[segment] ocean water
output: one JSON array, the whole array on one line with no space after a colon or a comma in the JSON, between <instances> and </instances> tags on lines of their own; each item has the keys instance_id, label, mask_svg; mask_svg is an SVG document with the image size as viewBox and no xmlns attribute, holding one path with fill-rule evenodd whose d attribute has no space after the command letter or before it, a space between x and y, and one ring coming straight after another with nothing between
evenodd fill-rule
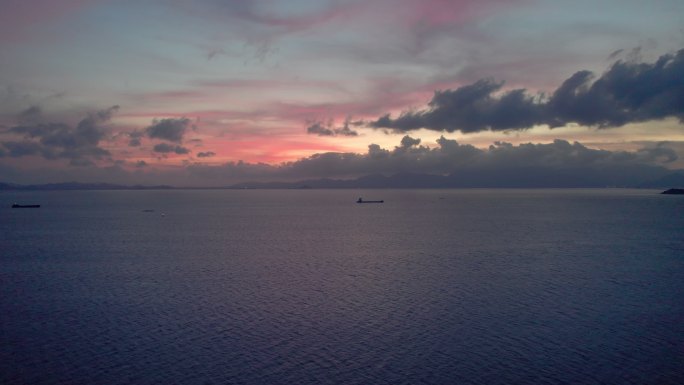
<instances>
[{"instance_id":1,"label":"ocean water","mask_svg":"<svg viewBox=\"0 0 684 385\"><path fill-rule=\"evenodd\" d=\"M243 190L1 192L0 202L0 384L524 384L684 384L684 197L658 195L656 190ZM10 209L11 202L43 204L40 209ZM355 205L357 197L386 200L384 204Z\"/></svg>"}]
</instances>

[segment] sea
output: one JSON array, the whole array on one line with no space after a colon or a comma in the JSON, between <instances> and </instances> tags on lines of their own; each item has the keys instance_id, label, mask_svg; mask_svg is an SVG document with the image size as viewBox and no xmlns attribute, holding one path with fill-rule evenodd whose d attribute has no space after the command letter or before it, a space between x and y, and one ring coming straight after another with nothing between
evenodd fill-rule
<instances>
[{"instance_id":1,"label":"sea","mask_svg":"<svg viewBox=\"0 0 684 385\"><path fill-rule=\"evenodd\" d=\"M0 199L0 384L684 384L684 196L661 195L655 190L605 189L536 189L380 190L156 190L134 191L3 191ZM11 209L13 203L42 205L37 209ZM356 204L357 198L384 200L383 204Z\"/></svg>"}]
</instances>

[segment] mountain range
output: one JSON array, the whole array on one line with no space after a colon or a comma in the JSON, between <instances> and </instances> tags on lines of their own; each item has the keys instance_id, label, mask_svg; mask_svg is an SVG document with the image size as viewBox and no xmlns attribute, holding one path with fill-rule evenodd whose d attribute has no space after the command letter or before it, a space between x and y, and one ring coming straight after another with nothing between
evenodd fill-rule
<instances>
[{"instance_id":1,"label":"mountain range","mask_svg":"<svg viewBox=\"0 0 684 385\"><path fill-rule=\"evenodd\" d=\"M593 188L614 187L637 188L661 188L684 187L684 171L680 170L662 173L662 169L646 170L636 173L619 173L609 169L600 171L581 169L552 170L540 168L518 168L506 170L480 170L441 175L410 173L399 173L391 175L372 174L352 179L332 179L328 178L310 179L291 182L248 182L219 187L193 187L200 188L248 189L338 189L361 188ZM131 190L172 189L180 187L165 185L124 185L105 183L90 183L68 182L60 183L25 185L9 183L0 183L0 190L30 190L34 191L67 190Z\"/></svg>"}]
</instances>

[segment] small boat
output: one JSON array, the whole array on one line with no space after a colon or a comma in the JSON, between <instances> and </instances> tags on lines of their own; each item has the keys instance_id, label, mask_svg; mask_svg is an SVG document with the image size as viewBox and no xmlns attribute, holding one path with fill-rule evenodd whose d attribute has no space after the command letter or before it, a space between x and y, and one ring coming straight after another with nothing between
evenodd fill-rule
<instances>
[{"instance_id":1,"label":"small boat","mask_svg":"<svg viewBox=\"0 0 684 385\"><path fill-rule=\"evenodd\" d=\"M357 203L384 203L384 200L364 200L360 197L356 202Z\"/></svg>"},{"instance_id":2,"label":"small boat","mask_svg":"<svg viewBox=\"0 0 684 385\"><path fill-rule=\"evenodd\" d=\"M37 204L22 205L20 204L14 203L11 207L14 208L40 208L40 206L41 205Z\"/></svg>"}]
</instances>

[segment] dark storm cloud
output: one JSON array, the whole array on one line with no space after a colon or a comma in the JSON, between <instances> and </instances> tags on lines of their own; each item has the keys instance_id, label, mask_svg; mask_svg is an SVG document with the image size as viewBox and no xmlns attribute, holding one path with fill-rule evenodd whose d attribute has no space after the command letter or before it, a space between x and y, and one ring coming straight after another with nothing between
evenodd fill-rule
<instances>
[{"instance_id":1,"label":"dark storm cloud","mask_svg":"<svg viewBox=\"0 0 684 385\"><path fill-rule=\"evenodd\" d=\"M209 151L205 152L201 152L197 153L197 157L201 158L212 157L216 155L215 152Z\"/></svg>"},{"instance_id":2,"label":"dark storm cloud","mask_svg":"<svg viewBox=\"0 0 684 385\"><path fill-rule=\"evenodd\" d=\"M161 143L159 144L158 144L153 147L153 151L160 153L170 153L183 154L187 154L191 151L190 150L184 147L176 145L170 145L166 143Z\"/></svg>"},{"instance_id":3,"label":"dark storm cloud","mask_svg":"<svg viewBox=\"0 0 684 385\"><path fill-rule=\"evenodd\" d=\"M541 111L538 103L521 89L507 92L498 98L492 95L501 89L503 83L497 83L490 79L484 79L475 83L453 90L436 91L432 99L428 104L429 110L414 112L407 112L394 119L387 115L370 124L374 127L381 128L390 128L400 132L423 128L452 132L458 130L466 133L481 131L489 129L496 130L521 129L531 127L540 121Z\"/></svg>"},{"instance_id":4,"label":"dark storm cloud","mask_svg":"<svg viewBox=\"0 0 684 385\"><path fill-rule=\"evenodd\" d=\"M436 91L427 109L404 113L396 118L386 115L370 123L374 128L389 128L400 133L421 128L447 132L460 131L465 133L483 131L522 130L540 124L556 127L571 123L602 128L617 127L631 123L675 117L684 122L684 49L674 54L663 55L653 63L642 63L632 60L615 62L606 72L595 80L595 75L588 71L579 71L566 80L548 97L541 95L531 95L523 88L500 93L503 83L486 79L452 90Z\"/></svg>"},{"instance_id":5,"label":"dark storm cloud","mask_svg":"<svg viewBox=\"0 0 684 385\"><path fill-rule=\"evenodd\" d=\"M565 82L553 95L548 103L549 114L561 124L571 122L602 127L616 127L628 123L675 117L681 121L684 117L684 57L684 49L672 55L663 55L653 64L618 61L604 74L594 82L590 83L591 77L585 71L579 72Z\"/></svg>"},{"instance_id":6,"label":"dark storm cloud","mask_svg":"<svg viewBox=\"0 0 684 385\"><path fill-rule=\"evenodd\" d=\"M160 139L178 143L182 142L183 137L190 125L190 119L184 117L176 119L172 118L154 120L152 125L146 128L145 131L150 138Z\"/></svg>"},{"instance_id":7,"label":"dark storm cloud","mask_svg":"<svg viewBox=\"0 0 684 385\"><path fill-rule=\"evenodd\" d=\"M23 137L23 141L5 141L1 143L9 152L10 156L17 157L32 155L39 155L49 159L65 158L70 160L73 165L83 164L86 158L99 158L109 155L108 151L99 147L99 143L105 136L105 130L100 124L109 120L114 112L118 110L118 105L113 107L90 114L84 118L74 127L65 123L39 123L43 120L39 107L31 107L20 114L18 119L21 124L8 128L8 133Z\"/></svg>"},{"instance_id":8,"label":"dark storm cloud","mask_svg":"<svg viewBox=\"0 0 684 385\"><path fill-rule=\"evenodd\" d=\"M332 122L325 124L319 121L317 122L313 122L307 129L307 133L316 135L321 136L358 136L358 132L350 128L351 125L359 125L359 122L352 122L351 120L347 119L342 127L336 128L334 127Z\"/></svg>"}]
</instances>

